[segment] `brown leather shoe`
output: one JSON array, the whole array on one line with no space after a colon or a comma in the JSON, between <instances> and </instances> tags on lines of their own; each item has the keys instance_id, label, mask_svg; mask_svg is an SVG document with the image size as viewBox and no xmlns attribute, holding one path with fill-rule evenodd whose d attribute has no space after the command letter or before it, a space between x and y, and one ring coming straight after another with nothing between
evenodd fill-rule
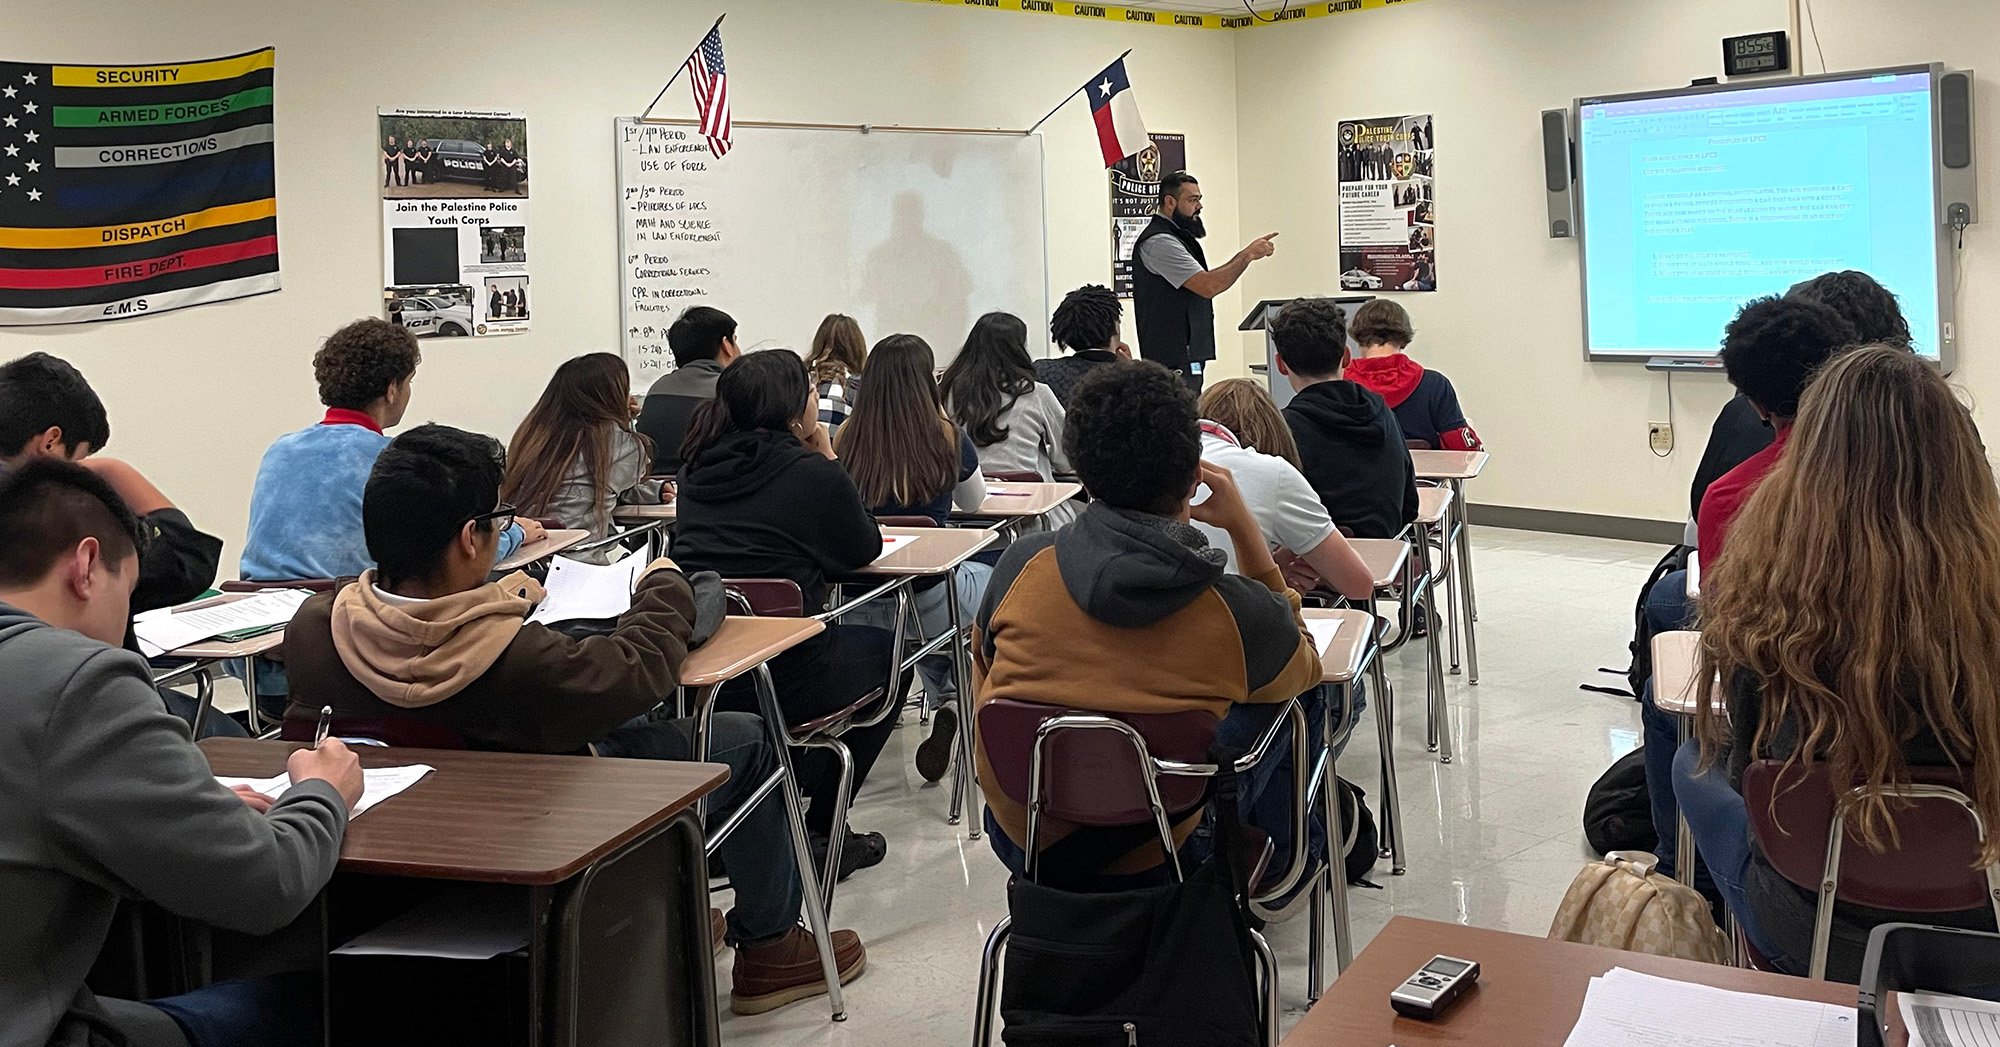
<instances>
[{"instance_id":1,"label":"brown leather shoe","mask_svg":"<svg viewBox=\"0 0 2000 1047\"><path fill-rule=\"evenodd\" d=\"M766 1012L796 1001L823 994L828 991L814 938L804 926L796 926L786 935L769 944L737 947L732 979L731 1012L740 1015L752 1015ZM866 953L858 934L850 930L837 930L831 933L840 983L845 985L861 974L865 967Z\"/></svg>"},{"instance_id":2,"label":"brown leather shoe","mask_svg":"<svg viewBox=\"0 0 2000 1047\"><path fill-rule=\"evenodd\" d=\"M720 909L710 908L710 924L712 948L712 955L719 956L725 946L725 940L727 932L726 921L723 913Z\"/></svg>"}]
</instances>

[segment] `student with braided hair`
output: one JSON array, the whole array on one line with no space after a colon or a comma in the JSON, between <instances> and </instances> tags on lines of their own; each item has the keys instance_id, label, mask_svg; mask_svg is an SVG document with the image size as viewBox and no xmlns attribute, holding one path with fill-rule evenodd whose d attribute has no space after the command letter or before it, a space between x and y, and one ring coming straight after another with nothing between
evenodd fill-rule
<instances>
[{"instance_id":1,"label":"student with braided hair","mask_svg":"<svg viewBox=\"0 0 2000 1047\"><path fill-rule=\"evenodd\" d=\"M1121 339L1122 303L1111 288L1090 283L1067 294L1053 314L1050 330L1055 343L1071 351L1063 356L1034 361L1038 380L1048 385L1066 409L1075 384L1094 368L1131 357L1131 350Z\"/></svg>"}]
</instances>

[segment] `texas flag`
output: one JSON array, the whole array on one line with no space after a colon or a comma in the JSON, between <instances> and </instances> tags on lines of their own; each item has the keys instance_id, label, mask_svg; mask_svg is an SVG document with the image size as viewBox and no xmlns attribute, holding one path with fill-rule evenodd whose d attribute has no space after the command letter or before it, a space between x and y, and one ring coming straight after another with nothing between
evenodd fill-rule
<instances>
[{"instance_id":1,"label":"texas flag","mask_svg":"<svg viewBox=\"0 0 2000 1047\"><path fill-rule=\"evenodd\" d=\"M1109 169L1124 158L1144 150L1150 143L1121 57L1107 68L1086 87L1105 165Z\"/></svg>"}]
</instances>

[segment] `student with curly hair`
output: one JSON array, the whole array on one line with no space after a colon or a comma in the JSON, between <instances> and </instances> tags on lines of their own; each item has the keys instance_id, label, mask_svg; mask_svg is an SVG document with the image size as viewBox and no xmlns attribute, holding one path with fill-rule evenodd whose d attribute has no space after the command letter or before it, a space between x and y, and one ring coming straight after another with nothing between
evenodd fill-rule
<instances>
[{"instance_id":1,"label":"student with curly hair","mask_svg":"<svg viewBox=\"0 0 2000 1047\"><path fill-rule=\"evenodd\" d=\"M1131 350L1121 339L1122 302L1110 288L1093 284L1080 287L1066 295L1052 315L1050 332L1056 344L1071 351L1064 356L1037 360L1034 365L1038 380L1049 386L1066 410L1069 404L1070 392L1081 379L1095 368L1131 358Z\"/></svg>"}]
</instances>

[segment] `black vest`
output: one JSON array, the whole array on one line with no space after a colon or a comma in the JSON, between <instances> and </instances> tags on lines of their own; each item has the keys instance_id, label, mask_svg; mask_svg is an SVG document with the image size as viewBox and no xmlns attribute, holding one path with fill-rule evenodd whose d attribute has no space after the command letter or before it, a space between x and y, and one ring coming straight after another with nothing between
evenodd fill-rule
<instances>
[{"instance_id":1,"label":"black vest","mask_svg":"<svg viewBox=\"0 0 2000 1047\"><path fill-rule=\"evenodd\" d=\"M1140 247L1154 235L1170 235L1180 240L1204 270L1208 266L1200 243L1166 216L1155 215L1134 243L1133 272L1134 306L1139 346L1143 358L1177 369L1192 361L1208 361L1216 359L1213 301L1186 288L1177 288L1145 267L1139 256Z\"/></svg>"}]
</instances>

